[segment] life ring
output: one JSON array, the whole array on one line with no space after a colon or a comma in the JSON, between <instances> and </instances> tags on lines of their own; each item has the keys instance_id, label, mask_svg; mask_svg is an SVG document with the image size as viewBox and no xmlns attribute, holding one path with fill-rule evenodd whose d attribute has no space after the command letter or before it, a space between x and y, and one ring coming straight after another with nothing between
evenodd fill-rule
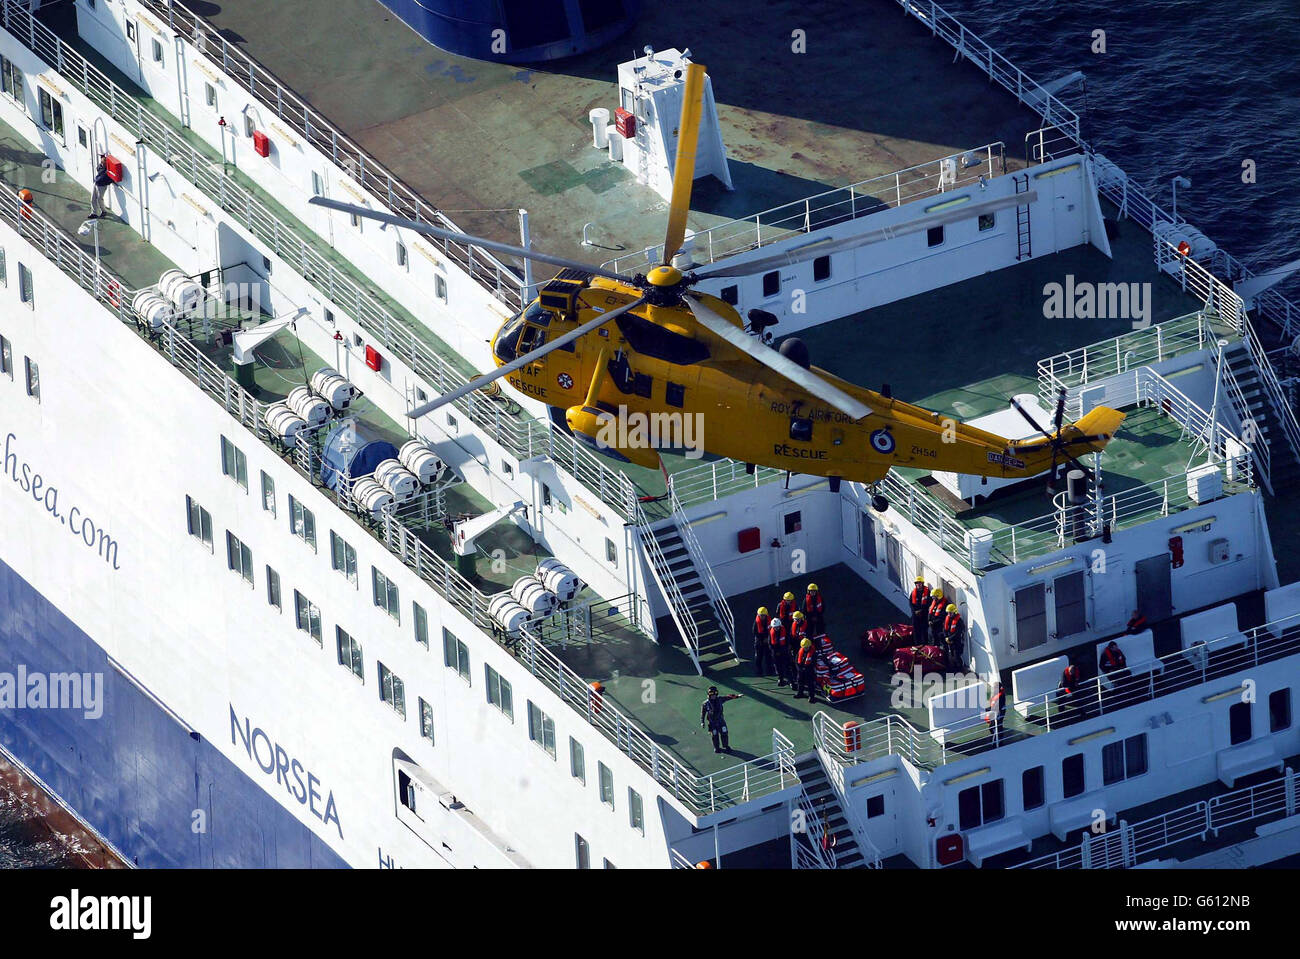
<instances>
[{"instance_id":1,"label":"life ring","mask_svg":"<svg viewBox=\"0 0 1300 959\"><path fill-rule=\"evenodd\" d=\"M119 283L115 280L110 280L107 285L106 290L106 298L111 305L116 308L120 308L121 302L121 293Z\"/></svg>"}]
</instances>

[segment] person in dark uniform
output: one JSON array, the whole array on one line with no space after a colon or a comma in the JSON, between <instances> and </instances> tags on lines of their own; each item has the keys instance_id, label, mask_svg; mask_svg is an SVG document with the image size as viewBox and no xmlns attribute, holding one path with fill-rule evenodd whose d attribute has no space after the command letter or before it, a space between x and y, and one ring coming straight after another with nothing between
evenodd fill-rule
<instances>
[{"instance_id":1,"label":"person in dark uniform","mask_svg":"<svg viewBox=\"0 0 1300 959\"><path fill-rule=\"evenodd\" d=\"M989 726L990 735L995 745L1000 744L1001 734L1006 707L1006 695L1000 682L994 682L992 689L987 710L984 717Z\"/></svg>"},{"instance_id":2,"label":"person in dark uniform","mask_svg":"<svg viewBox=\"0 0 1300 959\"><path fill-rule=\"evenodd\" d=\"M790 653L788 635L784 625L779 617L773 617L769 629L769 642L772 658L779 681L778 688L793 683L791 658Z\"/></svg>"},{"instance_id":3,"label":"person in dark uniform","mask_svg":"<svg viewBox=\"0 0 1300 959\"><path fill-rule=\"evenodd\" d=\"M946 608L946 615L943 628L943 642L948 668L952 670L958 670L964 667L965 663L963 658L966 633L966 626L955 604L950 603Z\"/></svg>"},{"instance_id":4,"label":"person in dark uniform","mask_svg":"<svg viewBox=\"0 0 1300 959\"><path fill-rule=\"evenodd\" d=\"M909 597L911 608L911 621L913 629L913 639L914 643L920 643L927 634L928 630L928 610L930 603L930 588L925 582L924 577L918 575L914 581L914 587Z\"/></svg>"},{"instance_id":5,"label":"person in dark uniform","mask_svg":"<svg viewBox=\"0 0 1300 959\"><path fill-rule=\"evenodd\" d=\"M710 732L715 753L730 751L728 730L725 721L723 703L742 697L739 693L720 696L716 686L710 686L706 698L701 707L701 728L707 728Z\"/></svg>"},{"instance_id":6,"label":"person in dark uniform","mask_svg":"<svg viewBox=\"0 0 1300 959\"><path fill-rule=\"evenodd\" d=\"M772 655L769 632L771 623L771 619L767 607L759 607L755 619L753 628L754 646L754 659L757 676L765 677L772 663Z\"/></svg>"},{"instance_id":7,"label":"person in dark uniform","mask_svg":"<svg viewBox=\"0 0 1300 959\"><path fill-rule=\"evenodd\" d=\"M941 588L936 587L931 593L931 600L927 615L927 630L920 640L914 640L918 645L927 643L933 645L943 647L943 625L947 615L946 608L948 604Z\"/></svg>"},{"instance_id":8,"label":"person in dark uniform","mask_svg":"<svg viewBox=\"0 0 1300 959\"><path fill-rule=\"evenodd\" d=\"M815 703L816 681L816 668L821 659L821 655L812 639L805 637L800 642L797 658L797 678L795 686L795 698L802 698L805 688L810 706Z\"/></svg>"},{"instance_id":9,"label":"person in dark uniform","mask_svg":"<svg viewBox=\"0 0 1300 959\"><path fill-rule=\"evenodd\" d=\"M805 594L803 611L807 621L808 634L812 637L822 636L825 632L824 601L816 583L809 583Z\"/></svg>"}]
</instances>

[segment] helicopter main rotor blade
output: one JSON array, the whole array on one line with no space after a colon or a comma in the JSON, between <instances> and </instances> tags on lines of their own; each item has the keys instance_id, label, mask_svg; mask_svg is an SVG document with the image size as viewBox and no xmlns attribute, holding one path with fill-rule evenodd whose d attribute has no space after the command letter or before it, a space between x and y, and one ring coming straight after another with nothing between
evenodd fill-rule
<instances>
[{"instance_id":1,"label":"helicopter main rotor blade","mask_svg":"<svg viewBox=\"0 0 1300 959\"><path fill-rule=\"evenodd\" d=\"M484 238L441 228L360 205L347 203L316 195L308 203L329 209L347 213L404 228L440 239L463 243L496 253L500 253L564 268L574 269L606 278L626 282L630 277L582 262Z\"/></svg>"},{"instance_id":2,"label":"helicopter main rotor blade","mask_svg":"<svg viewBox=\"0 0 1300 959\"><path fill-rule=\"evenodd\" d=\"M1047 442L1052 446L1054 453L1058 452L1065 457L1077 468L1090 478L1094 475L1092 470L1085 466L1065 448L1068 444L1060 439L1058 429L1058 435L1054 437L1043 428L1021 405L1014 397L1009 402L1031 426L1045 437ZM1041 444L1034 444L1035 448Z\"/></svg>"},{"instance_id":3,"label":"helicopter main rotor blade","mask_svg":"<svg viewBox=\"0 0 1300 959\"><path fill-rule=\"evenodd\" d=\"M703 304L695 295L691 293L684 301L701 325L728 343L793 383L801 389L857 421L871 414L871 409L863 403L811 371L792 361L774 349L763 344Z\"/></svg>"},{"instance_id":4,"label":"helicopter main rotor blade","mask_svg":"<svg viewBox=\"0 0 1300 959\"><path fill-rule=\"evenodd\" d=\"M677 150L673 174L671 200L662 263L669 266L680 248L684 238L694 176L706 69L703 65L692 63L687 66L683 92L683 103L679 122Z\"/></svg>"},{"instance_id":5,"label":"helicopter main rotor blade","mask_svg":"<svg viewBox=\"0 0 1300 959\"><path fill-rule=\"evenodd\" d=\"M639 298L602 314L547 343L489 372L476 377L460 387L412 409L408 414L409 418L415 419L457 400L521 368L597 329L645 302L645 298Z\"/></svg>"},{"instance_id":6,"label":"helicopter main rotor blade","mask_svg":"<svg viewBox=\"0 0 1300 959\"><path fill-rule=\"evenodd\" d=\"M741 277L762 273L803 262L809 259L855 249L859 247L994 212L998 210L1033 202L1037 196L1036 191L1031 190L1027 192L983 202L966 204L893 227L884 227L853 236L815 240L787 250L743 263L690 274L691 282L724 277Z\"/></svg>"}]
</instances>

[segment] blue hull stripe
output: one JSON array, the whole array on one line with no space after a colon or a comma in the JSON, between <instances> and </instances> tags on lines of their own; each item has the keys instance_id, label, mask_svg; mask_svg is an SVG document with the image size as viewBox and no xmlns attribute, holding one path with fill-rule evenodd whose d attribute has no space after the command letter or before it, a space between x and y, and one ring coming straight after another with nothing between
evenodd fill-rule
<instances>
[{"instance_id":1,"label":"blue hull stripe","mask_svg":"<svg viewBox=\"0 0 1300 959\"><path fill-rule=\"evenodd\" d=\"M21 663L31 672L100 673L103 677L103 716L88 719L82 710L0 709L0 742L99 833L140 867L345 867L341 857L259 787L255 781L205 740L196 739L157 703L111 665L105 651L7 565L0 560L0 671L13 673Z\"/></svg>"}]
</instances>

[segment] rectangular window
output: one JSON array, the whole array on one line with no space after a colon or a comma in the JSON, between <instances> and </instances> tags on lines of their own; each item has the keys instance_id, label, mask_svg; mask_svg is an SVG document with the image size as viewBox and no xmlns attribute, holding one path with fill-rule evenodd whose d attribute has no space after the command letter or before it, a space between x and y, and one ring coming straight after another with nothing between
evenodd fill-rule
<instances>
[{"instance_id":1,"label":"rectangular window","mask_svg":"<svg viewBox=\"0 0 1300 959\"><path fill-rule=\"evenodd\" d=\"M867 819L874 818L884 815L885 809L885 802L883 794L880 794L868 797L866 805Z\"/></svg>"},{"instance_id":2,"label":"rectangular window","mask_svg":"<svg viewBox=\"0 0 1300 959\"><path fill-rule=\"evenodd\" d=\"M614 542L610 539L606 537L605 541L607 562L617 567L618 554Z\"/></svg>"},{"instance_id":3,"label":"rectangular window","mask_svg":"<svg viewBox=\"0 0 1300 959\"><path fill-rule=\"evenodd\" d=\"M350 220L351 224L354 228L361 229L361 217L355 213L350 213Z\"/></svg>"},{"instance_id":4,"label":"rectangular window","mask_svg":"<svg viewBox=\"0 0 1300 959\"><path fill-rule=\"evenodd\" d=\"M250 548L228 530L226 536L227 542L228 568L238 573L247 583L252 588L254 584L254 570Z\"/></svg>"},{"instance_id":5,"label":"rectangular window","mask_svg":"<svg viewBox=\"0 0 1300 959\"><path fill-rule=\"evenodd\" d=\"M643 807L643 803L641 795L630 787L628 790L629 806L629 822L631 827L644 835L645 831Z\"/></svg>"},{"instance_id":6,"label":"rectangular window","mask_svg":"<svg viewBox=\"0 0 1300 959\"><path fill-rule=\"evenodd\" d=\"M427 649L429 645L428 626L427 613L421 605L413 602L413 613L414 633L416 641L422 645Z\"/></svg>"},{"instance_id":7,"label":"rectangular window","mask_svg":"<svg viewBox=\"0 0 1300 959\"><path fill-rule=\"evenodd\" d=\"M556 756L554 722L534 704L528 700L528 717L529 739L544 749L552 758Z\"/></svg>"},{"instance_id":8,"label":"rectangular window","mask_svg":"<svg viewBox=\"0 0 1300 959\"><path fill-rule=\"evenodd\" d=\"M36 361L32 360L30 356L23 356L22 360L26 370L27 388L27 394L38 403L40 402L40 366L36 365Z\"/></svg>"},{"instance_id":9,"label":"rectangular window","mask_svg":"<svg viewBox=\"0 0 1300 959\"><path fill-rule=\"evenodd\" d=\"M444 628L443 633L445 665L449 668L456 670L462 678L468 683L470 682L470 666L468 652L465 644Z\"/></svg>"},{"instance_id":10,"label":"rectangular window","mask_svg":"<svg viewBox=\"0 0 1300 959\"><path fill-rule=\"evenodd\" d=\"M269 605L280 611L282 610L282 603L280 577L277 571L267 565L265 569L266 571L266 578L267 600Z\"/></svg>"},{"instance_id":11,"label":"rectangular window","mask_svg":"<svg viewBox=\"0 0 1300 959\"><path fill-rule=\"evenodd\" d=\"M502 678L490 665L485 664L486 688L487 701L498 709L513 722L513 709L512 688L510 683Z\"/></svg>"},{"instance_id":12,"label":"rectangular window","mask_svg":"<svg viewBox=\"0 0 1300 959\"><path fill-rule=\"evenodd\" d=\"M396 621L400 623L400 602L397 586L376 568L372 566L372 580L374 605L383 609Z\"/></svg>"},{"instance_id":13,"label":"rectangular window","mask_svg":"<svg viewBox=\"0 0 1300 959\"><path fill-rule=\"evenodd\" d=\"M198 539L206 545L211 552L213 548L213 533L210 513L187 495L186 500L188 530L190 535Z\"/></svg>"},{"instance_id":14,"label":"rectangular window","mask_svg":"<svg viewBox=\"0 0 1300 959\"><path fill-rule=\"evenodd\" d=\"M1062 762L1062 778L1063 796L1068 799L1083 793L1085 788L1085 778L1084 757L1081 753L1066 757Z\"/></svg>"},{"instance_id":15,"label":"rectangular window","mask_svg":"<svg viewBox=\"0 0 1300 959\"><path fill-rule=\"evenodd\" d=\"M381 700L390 705L404 720L406 716L404 686L402 680L382 663L378 662L378 670Z\"/></svg>"},{"instance_id":16,"label":"rectangular window","mask_svg":"<svg viewBox=\"0 0 1300 959\"><path fill-rule=\"evenodd\" d=\"M12 357L12 345L7 338L0 336L0 374L6 374L12 382L14 375Z\"/></svg>"},{"instance_id":17,"label":"rectangular window","mask_svg":"<svg viewBox=\"0 0 1300 959\"><path fill-rule=\"evenodd\" d=\"M276 514L276 505L275 486L273 478L264 471L261 472L262 506L264 510L270 513L273 518Z\"/></svg>"},{"instance_id":18,"label":"rectangular window","mask_svg":"<svg viewBox=\"0 0 1300 959\"><path fill-rule=\"evenodd\" d=\"M34 309L34 288L33 277L30 269L23 264L19 263L20 297L21 302L27 304L30 308Z\"/></svg>"},{"instance_id":19,"label":"rectangular window","mask_svg":"<svg viewBox=\"0 0 1300 959\"><path fill-rule=\"evenodd\" d=\"M64 136L64 122L62 105L54 96L42 87L38 87L41 118L44 126L62 140Z\"/></svg>"},{"instance_id":20,"label":"rectangular window","mask_svg":"<svg viewBox=\"0 0 1300 959\"><path fill-rule=\"evenodd\" d=\"M669 382L665 385L665 400L668 405L677 408L682 408L684 404L685 385Z\"/></svg>"},{"instance_id":21,"label":"rectangular window","mask_svg":"<svg viewBox=\"0 0 1300 959\"><path fill-rule=\"evenodd\" d=\"M155 63L162 65L164 62L164 52L163 45L157 37L151 39L151 46L152 58Z\"/></svg>"},{"instance_id":22,"label":"rectangular window","mask_svg":"<svg viewBox=\"0 0 1300 959\"><path fill-rule=\"evenodd\" d=\"M1268 702L1270 721L1270 734L1289 728L1292 721L1290 688L1284 688L1272 692L1269 696Z\"/></svg>"},{"instance_id":23,"label":"rectangular window","mask_svg":"<svg viewBox=\"0 0 1300 959\"><path fill-rule=\"evenodd\" d=\"M364 671L362 647L358 641L340 627L336 626L336 640L339 665L350 670L356 678L364 683Z\"/></svg>"},{"instance_id":24,"label":"rectangular window","mask_svg":"<svg viewBox=\"0 0 1300 959\"><path fill-rule=\"evenodd\" d=\"M588 842L580 835L575 833L575 850L576 868L581 870L590 869L590 851Z\"/></svg>"},{"instance_id":25,"label":"rectangular window","mask_svg":"<svg viewBox=\"0 0 1300 959\"><path fill-rule=\"evenodd\" d=\"M312 191L315 196L324 196L324 183L322 175L318 172L313 170L311 173L312 181Z\"/></svg>"},{"instance_id":26,"label":"rectangular window","mask_svg":"<svg viewBox=\"0 0 1300 959\"><path fill-rule=\"evenodd\" d=\"M0 249L0 286L4 286L7 287L7 267L4 249Z\"/></svg>"},{"instance_id":27,"label":"rectangular window","mask_svg":"<svg viewBox=\"0 0 1300 959\"><path fill-rule=\"evenodd\" d=\"M1102 750L1103 784L1111 785L1129 778L1144 774L1147 770L1146 737L1144 733L1105 745Z\"/></svg>"},{"instance_id":28,"label":"rectangular window","mask_svg":"<svg viewBox=\"0 0 1300 959\"><path fill-rule=\"evenodd\" d=\"M584 746L571 736L570 741L570 760L572 777L578 780L584 785L586 784L585 761L585 755Z\"/></svg>"},{"instance_id":29,"label":"rectangular window","mask_svg":"<svg viewBox=\"0 0 1300 959\"><path fill-rule=\"evenodd\" d=\"M431 704L422 698L419 698L420 720L420 732L421 736L429 741L431 745L435 742L433 711Z\"/></svg>"},{"instance_id":30,"label":"rectangular window","mask_svg":"<svg viewBox=\"0 0 1300 959\"><path fill-rule=\"evenodd\" d=\"M995 224L995 213L987 213L979 215L978 222L978 231L983 232L994 229Z\"/></svg>"},{"instance_id":31,"label":"rectangular window","mask_svg":"<svg viewBox=\"0 0 1300 959\"><path fill-rule=\"evenodd\" d=\"M398 266L404 268L408 267L408 249L399 239L396 243L396 258Z\"/></svg>"},{"instance_id":32,"label":"rectangular window","mask_svg":"<svg viewBox=\"0 0 1300 959\"><path fill-rule=\"evenodd\" d=\"M205 82L204 87L205 99L205 103L208 108L215 110L218 108L218 104L217 91L213 84Z\"/></svg>"},{"instance_id":33,"label":"rectangular window","mask_svg":"<svg viewBox=\"0 0 1300 959\"><path fill-rule=\"evenodd\" d=\"M357 586L358 582L356 553L353 547L331 530L330 534L331 548L331 563L333 569L343 574L348 581Z\"/></svg>"},{"instance_id":34,"label":"rectangular window","mask_svg":"<svg viewBox=\"0 0 1300 959\"><path fill-rule=\"evenodd\" d=\"M136 25L131 21L126 21L126 33L128 41L135 41L136 37Z\"/></svg>"},{"instance_id":35,"label":"rectangular window","mask_svg":"<svg viewBox=\"0 0 1300 959\"><path fill-rule=\"evenodd\" d=\"M600 800L614 809L614 788L612 772L604 763L598 762L598 785Z\"/></svg>"},{"instance_id":36,"label":"rectangular window","mask_svg":"<svg viewBox=\"0 0 1300 959\"><path fill-rule=\"evenodd\" d=\"M719 295L724 302L734 306L738 304L738 286L733 285L722 288Z\"/></svg>"},{"instance_id":37,"label":"rectangular window","mask_svg":"<svg viewBox=\"0 0 1300 959\"><path fill-rule=\"evenodd\" d=\"M1044 783L1044 767L1037 766L1026 770L1022 774L1022 807L1026 811L1041 807L1045 802Z\"/></svg>"},{"instance_id":38,"label":"rectangular window","mask_svg":"<svg viewBox=\"0 0 1300 959\"><path fill-rule=\"evenodd\" d=\"M1230 742L1233 746L1250 740L1253 734L1252 729L1251 704L1247 702L1239 702L1232 705L1229 709Z\"/></svg>"},{"instance_id":39,"label":"rectangular window","mask_svg":"<svg viewBox=\"0 0 1300 959\"><path fill-rule=\"evenodd\" d=\"M944 241L944 227L940 225L928 229L927 234L927 241L928 247L935 247L941 245Z\"/></svg>"},{"instance_id":40,"label":"rectangular window","mask_svg":"<svg viewBox=\"0 0 1300 959\"><path fill-rule=\"evenodd\" d=\"M24 80L22 72L8 59L0 56L0 75L2 75L3 91L18 102L20 106L24 105Z\"/></svg>"},{"instance_id":41,"label":"rectangular window","mask_svg":"<svg viewBox=\"0 0 1300 959\"><path fill-rule=\"evenodd\" d=\"M440 275L435 274L434 280L435 284L435 296L444 302L448 302L448 292L446 280Z\"/></svg>"},{"instance_id":42,"label":"rectangular window","mask_svg":"<svg viewBox=\"0 0 1300 959\"><path fill-rule=\"evenodd\" d=\"M291 532L310 546L314 552L316 548L316 538L314 514L300 503L290 494L288 498L290 512Z\"/></svg>"},{"instance_id":43,"label":"rectangular window","mask_svg":"<svg viewBox=\"0 0 1300 959\"><path fill-rule=\"evenodd\" d=\"M1003 791L1003 780L999 779L962 790L958 793L959 816L959 828L966 830L1003 819L1005 813Z\"/></svg>"},{"instance_id":44,"label":"rectangular window","mask_svg":"<svg viewBox=\"0 0 1300 959\"><path fill-rule=\"evenodd\" d=\"M762 280L762 293L765 298L776 296L780 291L780 278L779 271L771 271L763 275Z\"/></svg>"},{"instance_id":45,"label":"rectangular window","mask_svg":"<svg viewBox=\"0 0 1300 959\"><path fill-rule=\"evenodd\" d=\"M221 464L223 474L234 480L246 491L248 490L247 463L245 454L223 435L220 439L221 445Z\"/></svg>"},{"instance_id":46,"label":"rectangular window","mask_svg":"<svg viewBox=\"0 0 1300 959\"><path fill-rule=\"evenodd\" d=\"M831 274L831 260L829 255L824 255L814 259L813 264L813 278L815 282L823 281L829 278Z\"/></svg>"},{"instance_id":47,"label":"rectangular window","mask_svg":"<svg viewBox=\"0 0 1300 959\"><path fill-rule=\"evenodd\" d=\"M294 590L296 625L298 629L307 633L316 641L318 645L323 645L323 639L320 612L318 608L299 592Z\"/></svg>"}]
</instances>

